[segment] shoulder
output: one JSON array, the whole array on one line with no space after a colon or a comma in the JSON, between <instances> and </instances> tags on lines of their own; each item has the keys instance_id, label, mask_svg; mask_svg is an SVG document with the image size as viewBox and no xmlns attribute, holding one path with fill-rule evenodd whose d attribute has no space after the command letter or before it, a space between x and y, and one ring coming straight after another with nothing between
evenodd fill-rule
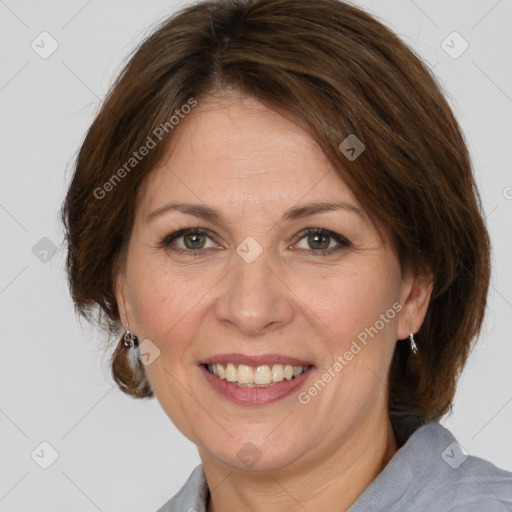
<instances>
[{"instance_id":1,"label":"shoulder","mask_svg":"<svg viewBox=\"0 0 512 512\"><path fill-rule=\"evenodd\" d=\"M431 422L424 425L413 434L409 440L413 453L420 449L429 451L425 457L421 458L423 467L416 467L416 471L421 483L424 479L425 486L419 490L419 501L430 502L430 511L437 502L439 510L449 510L455 512L494 512L512 510L512 473L496 466L489 461L470 455L456 439L450 431L437 422ZM413 510L416 500L412 500L411 505Z\"/></svg>"},{"instance_id":2,"label":"shoulder","mask_svg":"<svg viewBox=\"0 0 512 512\"><path fill-rule=\"evenodd\" d=\"M450 467L444 471L445 478L440 486L446 496L453 496L454 507L453 512L479 512L484 510L488 512L512 510L512 473L496 466L487 460L464 453L462 449L454 446L445 451L444 457L446 458L452 455L452 451L460 454L460 466Z\"/></svg>"},{"instance_id":3,"label":"shoulder","mask_svg":"<svg viewBox=\"0 0 512 512\"><path fill-rule=\"evenodd\" d=\"M507 512L512 510L512 473L499 468L490 462L468 454L455 438L452 433L437 422L432 421L420 425L407 437L405 442L390 461L350 508L349 512L432 512Z\"/></svg>"},{"instance_id":4,"label":"shoulder","mask_svg":"<svg viewBox=\"0 0 512 512\"><path fill-rule=\"evenodd\" d=\"M206 480L202 464L199 464L192 472L183 486L176 495L159 508L157 512L206 512L207 508L207 504L209 497L209 489Z\"/></svg>"}]
</instances>

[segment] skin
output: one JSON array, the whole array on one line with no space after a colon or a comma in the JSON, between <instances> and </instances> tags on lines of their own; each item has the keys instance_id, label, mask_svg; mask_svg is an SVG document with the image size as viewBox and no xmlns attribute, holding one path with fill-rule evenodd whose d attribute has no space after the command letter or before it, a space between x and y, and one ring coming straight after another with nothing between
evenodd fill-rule
<instances>
[{"instance_id":1,"label":"skin","mask_svg":"<svg viewBox=\"0 0 512 512\"><path fill-rule=\"evenodd\" d=\"M429 303L432 276L401 275L399 261L388 242L365 217L343 209L288 221L280 220L287 209L315 201L339 201L362 208L311 137L301 127L252 98L225 91L203 99L179 125L161 165L150 174L139 190L134 224L123 271L117 276L116 294L123 321L142 340L151 339L161 354L145 369L156 397L177 428L197 446L211 492L208 511L250 511L328 510L346 511L395 454L398 447L389 419L387 377L395 343L420 329ZM403 307L308 404L300 403L295 392L273 404L254 407L238 405L218 394L205 379L197 365L203 359L221 353L238 352L248 354L277 353L311 361L316 367L301 390L306 390L328 370L364 329L374 325L397 302ZM172 201L207 205L221 211L227 222L205 220L177 211L169 211L146 221L147 214ZM347 248L329 236L319 248L340 249L324 256L315 253L319 247L300 234L308 227L321 228L340 234L351 242ZM160 240L181 228L206 228L212 235L193 239L180 237L169 247L159 247ZM236 253L237 246L250 235L262 246L263 253L250 265ZM236 455L250 441L262 453L259 461L249 469ZM187 249L193 242L201 247L202 255L178 253L172 247Z\"/></svg>"}]
</instances>

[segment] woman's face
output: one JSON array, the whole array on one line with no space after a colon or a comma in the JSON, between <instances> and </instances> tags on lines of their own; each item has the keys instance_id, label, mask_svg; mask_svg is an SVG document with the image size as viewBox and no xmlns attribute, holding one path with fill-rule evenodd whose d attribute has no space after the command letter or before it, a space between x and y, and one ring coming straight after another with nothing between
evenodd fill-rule
<instances>
[{"instance_id":1,"label":"woman's face","mask_svg":"<svg viewBox=\"0 0 512 512\"><path fill-rule=\"evenodd\" d=\"M412 278L402 278L396 255L362 213L361 206L305 130L251 98L227 95L202 99L177 128L166 160L148 176L139 192L135 221L123 274L119 276L117 297L124 320L139 338L148 376L157 399L176 426L198 446L203 461L209 457L235 468L275 469L294 464L310 464L329 456L346 441L387 422L387 374L396 340L406 338L412 329L419 330L430 295ZM203 363L222 363L226 379L210 374ZM302 376L291 379L286 366L310 366ZM307 210L312 203L341 204L339 208ZM257 386L241 386L233 381L255 382L268 383ZM185 229L190 231L174 237L169 235ZM165 207L178 202L178 208ZM308 234L308 227L319 231Z\"/></svg>"}]
</instances>

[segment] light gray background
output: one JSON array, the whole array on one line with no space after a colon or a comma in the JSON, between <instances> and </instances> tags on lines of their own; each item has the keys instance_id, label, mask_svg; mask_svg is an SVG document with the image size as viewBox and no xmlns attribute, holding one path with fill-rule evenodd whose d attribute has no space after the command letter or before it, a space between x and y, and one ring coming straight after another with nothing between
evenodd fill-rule
<instances>
[{"instance_id":1,"label":"light gray background","mask_svg":"<svg viewBox=\"0 0 512 512\"><path fill-rule=\"evenodd\" d=\"M1 348L0 367L0 512L117 511L154 511L175 493L200 461L195 448L173 426L156 401L137 401L122 394L113 384L102 348L100 332L75 318L63 271L62 232L57 217L70 175L73 158L108 87L130 51L156 23L185 2L157 0L145 1L42 1L0 0L0 169L1 177L0 200L1 252L0 279ZM510 268L512 216L512 181L509 156L512 130L511 0L435 1L418 0L358 1L392 28L426 60L438 76L464 130L473 158L493 243L493 273L487 317L482 336L461 379L452 415L442 421L470 453L490 460L498 466L512 471L512 376L510 370L512 349L509 320L512 314L512 274ZM60 46L48 59L41 58L30 46L43 30L49 32ZM441 42L455 30L469 43L469 48L455 60L441 48ZM42 469L30 455L45 440L60 454L48 469ZM45 236L59 249L45 264L31 250Z\"/></svg>"}]
</instances>

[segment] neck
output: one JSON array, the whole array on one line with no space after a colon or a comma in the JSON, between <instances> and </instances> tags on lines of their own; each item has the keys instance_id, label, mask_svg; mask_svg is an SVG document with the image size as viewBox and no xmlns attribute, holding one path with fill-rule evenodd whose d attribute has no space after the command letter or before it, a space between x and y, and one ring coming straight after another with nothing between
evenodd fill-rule
<instances>
[{"instance_id":1,"label":"neck","mask_svg":"<svg viewBox=\"0 0 512 512\"><path fill-rule=\"evenodd\" d=\"M337 512L347 511L365 489L385 467L399 449L390 420L387 416L384 420L359 427L334 450L330 450L327 456L321 456L312 463L302 464L298 461L282 469L255 472L239 471L200 451L203 466L210 491L210 499L208 505L208 512L226 512L242 510L250 510L256 512L287 512L291 509L316 510L331 510L335 504Z\"/></svg>"}]
</instances>

